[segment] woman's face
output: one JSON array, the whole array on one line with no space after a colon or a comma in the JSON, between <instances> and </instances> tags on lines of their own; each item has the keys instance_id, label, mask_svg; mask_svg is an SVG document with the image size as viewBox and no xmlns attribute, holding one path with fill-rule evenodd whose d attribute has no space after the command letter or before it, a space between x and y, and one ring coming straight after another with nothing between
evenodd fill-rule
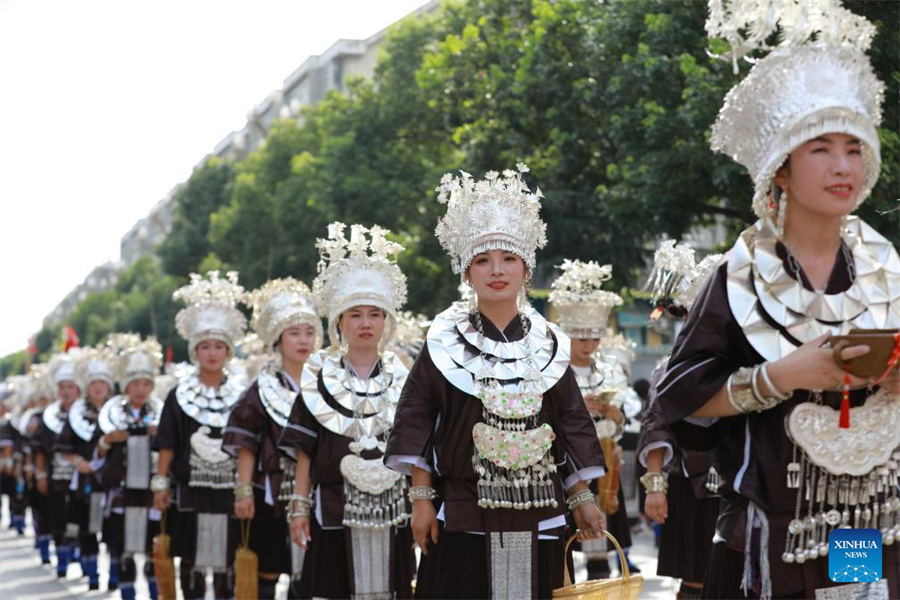
<instances>
[{"instance_id":1,"label":"woman's face","mask_svg":"<svg viewBox=\"0 0 900 600\"><path fill-rule=\"evenodd\" d=\"M62 403L67 409L78 397L80 393L80 389L76 383L68 380L64 380L59 382L57 386L58 395Z\"/></svg>"},{"instance_id":2,"label":"woman's face","mask_svg":"<svg viewBox=\"0 0 900 600\"><path fill-rule=\"evenodd\" d=\"M524 283L526 275L526 268L523 260L516 254L502 250L493 250L476 255L473 259L466 272L468 282L474 289L479 301L494 303L515 302Z\"/></svg>"},{"instance_id":3,"label":"woman's face","mask_svg":"<svg viewBox=\"0 0 900 600\"><path fill-rule=\"evenodd\" d=\"M862 187L864 170L860 141L852 136L840 133L829 133L808 141L792 152L786 165L779 170L775 179L777 185L788 192L788 211L792 205L804 213L827 217L839 217L849 214L854 209Z\"/></svg>"},{"instance_id":4,"label":"woman's face","mask_svg":"<svg viewBox=\"0 0 900 600\"><path fill-rule=\"evenodd\" d=\"M600 338L587 338L583 339L571 338L571 357L573 361L579 364L583 364L589 362L591 356L597 349L600 342Z\"/></svg>"},{"instance_id":5,"label":"woman's face","mask_svg":"<svg viewBox=\"0 0 900 600\"><path fill-rule=\"evenodd\" d=\"M382 336L385 327L386 313L382 309L372 306L356 306L346 310L340 315L339 326L342 338L350 349L366 349L377 348Z\"/></svg>"},{"instance_id":6,"label":"woman's face","mask_svg":"<svg viewBox=\"0 0 900 600\"><path fill-rule=\"evenodd\" d=\"M88 398L92 403L103 402L111 395L111 390L109 385L106 381L100 380L94 380L89 383L86 389L86 391Z\"/></svg>"},{"instance_id":7,"label":"woman's face","mask_svg":"<svg viewBox=\"0 0 900 600\"><path fill-rule=\"evenodd\" d=\"M215 372L223 370L228 356L228 346L223 342L219 340L204 340L197 344L196 351L199 366L203 371Z\"/></svg>"},{"instance_id":8,"label":"woman's face","mask_svg":"<svg viewBox=\"0 0 900 600\"><path fill-rule=\"evenodd\" d=\"M126 387L125 392L131 401L132 405L139 407L144 405L149 397L154 387L154 382L147 379L137 379L130 382Z\"/></svg>"},{"instance_id":9,"label":"woman's face","mask_svg":"<svg viewBox=\"0 0 900 600\"><path fill-rule=\"evenodd\" d=\"M313 326L306 324L302 324L286 328L281 336L277 346L284 359L297 363L304 364L315 346L316 338L316 332Z\"/></svg>"}]
</instances>

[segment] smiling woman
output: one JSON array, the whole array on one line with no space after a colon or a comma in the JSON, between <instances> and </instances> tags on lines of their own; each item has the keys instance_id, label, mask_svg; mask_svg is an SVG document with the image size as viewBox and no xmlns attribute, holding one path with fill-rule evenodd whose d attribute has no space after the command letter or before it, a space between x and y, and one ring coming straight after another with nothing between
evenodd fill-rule
<instances>
[{"instance_id":1,"label":"smiling woman","mask_svg":"<svg viewBox=\"0 0 900 600\"><path fill-rule=\"evenodd\" d=\"M900 417L900 376L894 367L879 382L862 380L839 367L830 348L823 347L831 336L855 329L897 329L900 325L900 259L892 245L868 224L849 214L865 200L878 178L881 159L878 133L884 85L878 81L864 52L874 35L874 26L833 3L813 3L803 9L811 14L769 12L767 7L726 13L718 2L711 2L710 33L733 39L736 31L749 31L742 19L779 26L786 43L755 64L747 77L730 91L713 127L712 145L748 168L755 184L753 207L760 219L743 233L712 277L689 315L657 389L658 408L668 426L677 423L689 448L712 450L716 469L732 489L723 498L703 594L709 597L813 597L832 584L826 559L828 536L835 528L880 528L885 544L883 589L872 594L900 597L900 558L894 540L900 530L894 490L870 485L882 473L897 472L890 453L900 446L900 430L887 424ZM867 345L843 349L843 360L869 353ZM820 26L815 43L806 43L812 21ZM850 468L845 455L851 446L861 462ZM707 448L697 448L697 439L708 440Z\"/></svg>"},{"instance_id":2,"label":"smiling woman","mask_svg":"<svg viewBox=\"0 0 900 600\"><path fill-rule=\"evenodd\" d=\"M540 194L532 193L522 179L528 168L520 164L517 171L490 172L478 183L465 173L458 179L446 174L441 183L439 200L449 205L435 232L450 256L453 269L472 290L470 303L458 302L435 317L405 386L385 457L385 465L411 476L412 531L423 556L418 569L416 595L422 598L482 597L546 598L561 584L567 505L574 515L581 539L600 536L605 524L586 482L603 474L601 449L569 364L569 342L564 334L529 306L523 289L535 264L535 250L545 244L545 225L539 216Z\"/></svg>"},{"instance_id":3,"label":"smiling woman","mask_svg":"<svg viewBox=\"0 0 900 600\"><path fill-rule=\"evenodd\" d=\"M397 312L406 299L406 279L393 258L403 247L386 239L388 230L351 225L349 241L344 235L345 225L333 222L327 238L316 241L322 257L320 272L313 285L317 303L328 318L332 348L316 352L305 362L300 379L300 391L278 444L296 463L294 490L288 505L291 539L306 551L298 592L299 597L344 597L410 598L414 564L406 500L407 480L386 468L381 460L407 370L400 358L384 349L396 329Z\"/></svg>"}]
</instances>

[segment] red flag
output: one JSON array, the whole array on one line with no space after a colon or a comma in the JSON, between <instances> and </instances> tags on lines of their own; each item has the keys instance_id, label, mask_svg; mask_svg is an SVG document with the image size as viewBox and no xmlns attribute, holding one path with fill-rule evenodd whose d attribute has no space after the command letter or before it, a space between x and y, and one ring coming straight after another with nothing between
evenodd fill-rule
<instances>
[{"instance_id":1,"label":"red flag","mask_svg":"<svg viewBox=\"0 0 900 600\"><path fill-rule=\"evenodd\" d=\"M36 356L38 352L38 348L36 344L36 336L31 336L28 340L27 353L32 356Z\"/></svg>"},{"instance_id":2,"label":"red flag","mask_svg":"<svg viewBox=\"0 0 900 600\"><path fill-rule=\"evenodd\" d=\"M67 351L72 348L78 348L80 340L75 330L70 324L66 324L64 328L64 334L63 351Z\"/></svg>"}]
</instances>

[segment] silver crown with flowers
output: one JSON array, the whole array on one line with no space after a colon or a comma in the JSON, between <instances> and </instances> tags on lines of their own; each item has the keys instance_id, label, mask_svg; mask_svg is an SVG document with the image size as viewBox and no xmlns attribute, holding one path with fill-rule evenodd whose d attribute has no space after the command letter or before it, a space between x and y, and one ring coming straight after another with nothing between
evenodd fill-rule
<instances>
[{"instance_id":1,"label":"silver crown with flowers","mask_svg":"<svg viewBox=\"0 0 900 600\"><path fill-rule=\"evenodd\" d=\"M732 50L726 57L737 66L737 60L755 50L772 51L755 63L746 78L729 91L712 129L711 146L747 168L754 182L753 209L759 217L774 218L778 207L769 199L773 177L792 151L807 141L828 133L845 133L861 140L864 175L857 206L869 195L878 178L881 158L877 128L881 120L884 85L876 76L865 53L875 34L875 27L865 19L843 8L838 0L710 0L706 30L710 38L722 38L730 43ZM777 32L781 41L774 50L765 42Z\"/></svg>"},{"instance_id":2,"label":"silver crown with flowers","mask_svg":"<svg viewBox=\"0 0 900 600\"><path fill-rule=\"evenodd\" d=\"M501 175L495 171L489 171L483 180L476 181L463 170L458 178L445 173L438 188L438 201L447 204L447 212L439 221L435 233L441 245L450 256L452 269L457 274L463 273L477 254L492 250L502 250L512 252L521 257L530 270L534 270L536 249L546 246L546 225L539 216L541 193L538 187L532 193L521 177L529 170L523 163L517 163L517 170L506 169Z\"/></svg>"},{"instance_id":3,"label":"silver crown with flowers","mask_svg":"<svg viewBox=\"0 0 900 600\"><path fill-rule=\"evenodd\" d=\"M678 243L674 240L664 240L654 253L654 263L645 288L651 290L651 302L664 308L675 307L689 310L706 281L723 257L722 253L710 255L696 263L694 248L686 242Z\"/></svg>"},{"instance_id":4,"label":"silver crown with flowers","mask_svg":"<svg viewBox=\"0 0 900 600\"><path fill-rule=\"evenodd\" d=\"M229 271L223 279L219 275L219 271L208 271L206 278L196 273L190 273L190 282L173 293L173 299L183 301L188 305L179 311L175 320L176 329L181 337L188 341L189 356L192 362L196 362L196 345L207 340L219 340L227 345L231 354L234 350L234 344L244 333L246 326L246 319L236 306L243 298L244 290L237 282L237 272Z\"/></svg>"},{"instance_id":5,"label":"silver crown with flowers","mask_svg":"<svg viewBox=\"0 0 900 600\"><path fill-rule=\"evenodd\" d=\"M153 382L159 374L162 363L162 348L159 342L153 337L142 340L137 333L115 333L110 335L107 345L116 352L115 374L123 393L131 381L143 379Z\"/></svg>"},{"instance_id":6,"label":"silver crown with flowers","mask_svg":"<svg viewBox=\"0 0 900 600\"><path fill-rule=\"evenodd\" d=\"M392 337L396 328L396 314L405 302L407 295L406 278L396 263L396 255L404 249L402 245L387 239L389 231L376 225L370 228L357 224L350 225L350 239L345 236L346 225L336 221L328 226L328 237L317 239L316 246L319 250L318 274L313 283L313 294L321 312L328 320L329 336L333 345L338 342L337 323L340 315L346 310L355 306L374 306L385 311L388 316L380 344L383 349Z\"/></svg>"},{"instance_id":7,"label":"silver crown with flowers","mask_svg":"<svg viewBox=\"0 0 900 600\"><path fill-rule=\"evenodd\" d=\"M107 383L111 394L114 388L114 369L115 353L105 346L101 346L84 348L78 358L75 366L76 370L76 380L80 385L81 389L85 390L89 384L95 381L103 381Z\"/></svg>"},{"instance_id":8,"label":"silver crown with flowers","mask_svg":"<svg viewBox=\"0 0 900 600\"><path fill-rule=\"evenodd\" d=\"M608 322L611 308L622 305L622 299L618 294L602 289L602 285L612 277L612 265L600 265L594 261L566 260L559 267L563 272L552 284L549 300L558 312L558 323L565 333L571 337L581 339L593 338L598 339L605 336L608 330Z\"/></svg>"},{"instance_id":9,"label":"silver crown with flowers","mask_svg":"<svg viewBox=\"0 0 900 600\"><path fill-rule=\"evenodd\" d=\"M64 381L70 381L75 383L81 387L81 383L77 377L77 363L83 352L82 348L73 348L68 351L63 353L58 353L52 356L48 363L48 370L47 374L54 388Z\"/></svg>"},{"instance_id":10,"label":"silver crown with flowers","mask_svg":"<svg viewBox=\"0 0 900 600\"><path fill-rule=\"evenodd\" d=\"M269 281L258 289L248 293L245 301L252 309L251 327L261 338L267 350L272 350L275 344L285 330L291 327L304 324L312 326L315 330L317 348L321 346L323 338L322 326L312 292L306 284L291 277L286 277Z\"/></svg>"}]
</instances>

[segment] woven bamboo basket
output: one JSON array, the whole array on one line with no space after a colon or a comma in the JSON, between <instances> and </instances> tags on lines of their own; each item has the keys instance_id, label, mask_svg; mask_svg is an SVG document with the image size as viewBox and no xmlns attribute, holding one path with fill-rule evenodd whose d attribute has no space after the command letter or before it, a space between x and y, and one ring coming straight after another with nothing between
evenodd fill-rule
<instances>
[{"instance_id":1,"label":"woven bamboo basket","mask_svg":"<svg viewBox=\"0 0 900 600\"><path fill-rule=\"evenodd\" d=\"M578 600L637 600L643 587L643 578L639 575L631 575L628 566L627 560L619 543L614 536L607 531L603 531L604 536L608 538L614 545L619 556L623 571L623 576L615 579L585 581L581 583L574 583L566 564L566 558L569 553L572 542L576 539L575 535L571 536L566 543L564 558L564 586L553 591L553 599Z\"/></svg>"}]
</instances>

